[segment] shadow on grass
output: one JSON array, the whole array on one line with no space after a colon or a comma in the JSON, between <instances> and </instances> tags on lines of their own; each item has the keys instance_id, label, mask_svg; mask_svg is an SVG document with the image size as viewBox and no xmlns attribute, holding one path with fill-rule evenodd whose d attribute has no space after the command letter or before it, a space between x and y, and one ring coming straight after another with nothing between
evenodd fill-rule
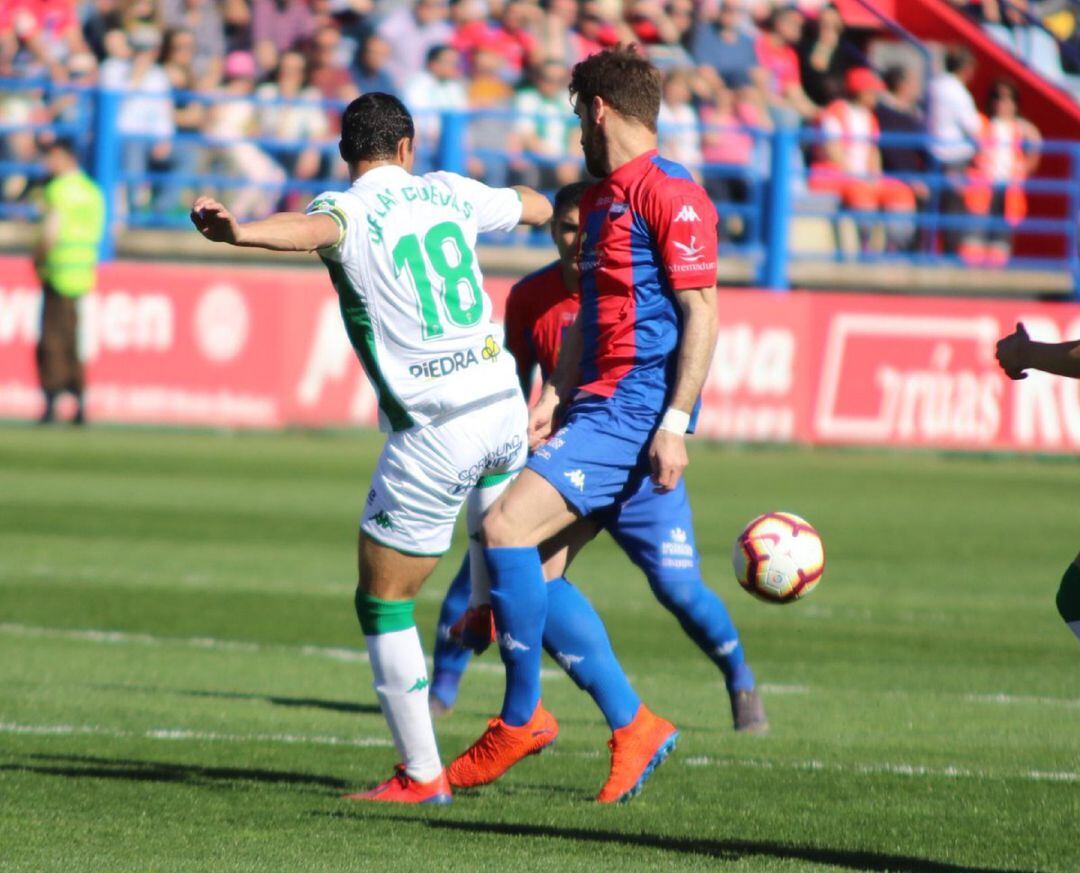
<instances>
[{"instance_id":1,"label":"shadow on grass","mask_svg":"<svg viewBox=\"0 0 1080 873\"><path fill-rule=\"evenodd\" d=\"M276 706L295 708L310 708L350 714L381 714L381 708L376 704L366 704L317 698L270 695L247 692L165 688L150 686L120 684L98 685L111 690L134 691L158 694L168 694L200 698L223 699L267 702Z\"/></svg>"},{"instance_id":2,"label":"shadow on grass","mask_svg":"<svg viewBox=\"0 0 1080 873\"><path fill-rule=\"evenodd\" d=\"M402 815L379 815L379 819L424 826L435 830L456 831L503 836L565 839L585 843L611 844L706 856L728 861L759 857L787 860L798 860L861 871L887 871L891 873L1029 873L1015 869L977 867L872 851L792 846L762 841L687 838L654 834L596 830L568 827L414 817ZM359 812L317 813L344 820L371 820Z\"/></svg>"},{"instance_id":3,"label":"shadow on grass","mask_svg":"<svg viewBox=\"0 0 1080 873\"><path fill-rule=\"evenodd\" d=\"M117 759L88 756L35 754L28 756L29 763L15 763L0 765L0 771L32 773L78 779L107 779L137 782L157 782L203 786L245 782L269 784L287 784L329 789L339 791L350 787L351 783L337 778L305 773L257 768L215 767L130 759Z\"/></svg>"}]
</instances>

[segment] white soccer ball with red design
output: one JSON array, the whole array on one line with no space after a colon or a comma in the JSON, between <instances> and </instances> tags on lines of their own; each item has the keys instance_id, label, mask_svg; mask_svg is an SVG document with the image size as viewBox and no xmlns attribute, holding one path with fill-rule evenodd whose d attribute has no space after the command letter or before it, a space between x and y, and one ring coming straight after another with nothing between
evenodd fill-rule
<instances>
[{"instance_id":1,"label":"white soccer ball with red design","mask_svg":"<svg viewBox=\"0 0 1080 873\"><path fill-rule=\"evenodd\" d=\"M756 597L773 603L787 603L806 596L818 585L824 570L824 553L822 541L816 529L803 518L788 512L770 512L753 519L745 528L735 542L732 559L734 571L739 584Z\"/></svg>"}]
</instances>

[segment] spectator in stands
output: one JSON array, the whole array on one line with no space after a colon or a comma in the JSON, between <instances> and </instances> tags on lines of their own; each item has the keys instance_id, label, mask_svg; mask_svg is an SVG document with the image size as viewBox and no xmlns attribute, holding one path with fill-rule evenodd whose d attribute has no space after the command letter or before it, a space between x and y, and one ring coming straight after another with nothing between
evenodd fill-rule
<instances>
[{"instance_id":1,"label":"spectator in stands","mask_svg":"<svg viewBox=\"0 0 1080 873\"><path fill-rule=\"evenodd\" d=\"M544 13L542 19L538 22L537 33L538 38L537 55L541 58L560 61L569 68L580 59L576 53L576 43L571 33L578 19L579 6L576 0L543 0L542 7Z\"/></svg>"},{"instance_id":2,"label":"spectator in stands","mask_svg":"<svg viewBox=\"0 0 1080 873\"><path fill-rule=\"evenodd\" d=\"M762 162L758 156L764 156L766 149L756 141L755 132L766 133L773 128L767 105L759 89L747 84L737 89L730 88L723 79L716 76L711 84L711 99L701 107L700 114L702 126L702 155L706 165L703 172L704 186L714 200L721 202L746 202L748 191L745 179L745 170Z\"/></svg>"},{"instance_id":3,"label":"spectator in stands","mask_svg":"<svg viewBox=\"0 0 1080 873\"><path fill-rule=\"evenodd\" d=\"M131 50L130 58L112 54L100 67L100 84L105 88L126 92L118 110L117 129L121 136L121 166L125 174L143 175L149 170L167 170L175 128L171 81L158 62L162 43L160 31L149 25L137 25L131 32L127 42ZM151 185L128 183L126 201L129 209L134 210L149 205L152 198ZM115 37L110 43L118 52L124 47Z\"/></svg>"},{"instance_id":4,"label":"spectator in stands","mask_svg":"<svg viewBox=\"0 0 1080 873\"><path fill-rule=\"evenodd\" d=\"M487 19L488 3L483 0L458 0L454 7L457 24L452 44L464 57L471 72L474 53L481 48L499 55L503 62L503 74L508 81L515 82L520 79L523 69L535 59L539 42L535 33L541 14L539 7L524 0L511 0L505 5L500 20Z\"/></svg>"},{"instance_id":5,"label":"spectator in stands","mask_svg":"<svg viewBox=\"0 0 1080 873\"><path fill-rule=\"evenodd\" d=\"M755 52L758 65L761 69L760 82L768 97L775 122L787 125L797 124L801 119L812 119L818 114L818 107L807 97L802 84L799 59L794 46L800 42L805 18L796 6L779 6L772 11L766 21L766 30L755 40Z\"/></svg>"},{"instance_id":6,"label":"spectator in stands","mask_svg":"<svg viewBox=\"0 0 1080 873\"><path fill-rule=\"evenodd\" d=\"M861 212L913 213L916 206L915 196L910 187L900 180L882 174L881 156L877 144L880 133L874 112L878 96L885 88L878 76L869 68L857 67L849 70L845 77L846 97L833 102L823 112L820 119L821 139L818 158L810 169L809 186L813 190L838 193L845 208ZM909 244L913 233L912 225L890 221L885 228L889 247L898 248ZM859 227L864 248L869 247L873 222L861 221Z\"/></svg>"},{"instance_id":7,"label":"spectator in stands","mask_svg":"<svg viewBox=\"0 0 1080 873\"><path fill-rule=\"evenodd\" d=\"M679 22L686 24L685 13L676 18L671 15L673 0L666 6L658 0L633 0L626 4L626 19L636 42L644 47L647 55L654 65L663 70L679 67L685 68L691 64L691 58L682 44L685 29Z\"/></svg>"},{"instance_id":8,"label":"spectator in stands","mask_svg":"<svg viewBox=\"0 0 1080 873\"><path fill-rule=\"evenodd\" d=\"M969 174L969 183L965 191L965 203L970 213L998 221L1004 220L1011 228L1021 222L1027 213L1027 202L1023 184L1037 167L1040 159L1041 136L1033 124L1019 114L1019 93L1015 84L1007 80L997 80L991 87L987 104L988 115L981 117L981 132L977 153ZM988 222L965 233L959 252L962 259L967 263L1003 266L1009 259L1011 252L1011 231Z\"/></svg>"},{"instance_id":9,"label":"spectator in stands","mask_svg":"<svg viewBox=\"0 0 1080 873\"><path fill-rule=\"evenodd\" d=\"M448 45L440 45L432 48L428 53L425 69L411 78L405 89L404 102L413 114L418 146L417 164L422 167L417 173L426 172L433 168L430 163L432 151L438 148L441 131L440 113L455 110L463 111L467 109L467 97L462 78L460 53Z\"/></svg>"},{"instance_id":10,"label":"spectator in stands","mask_svg":"<svg viewBox=\"0 0 1080 873\"><path fill-rule=\"evenodd\" d=\"M123 21L120 0L93 0L92 4L88 10L84 8L84 18L82 26L84 41L100 62L106 58L105 41L105 34L112 30L123 29Z\"/></svg>"},{"instance_id":11,"label":"spectator in stands","mask_svg":"<svg viewBox=\"0 0 1080 873\"><path fill-rule=\"evenodd\" d=\"M215 87L220 80L222 61L225 55L225 37L224 24L219 6L211 0L159 0L161 18L166 28L183 28L193 34L194 52L192 68L196 82L202 87Z\"/></svg>"},{"instance_id":12,"label":"spectator in stands","mask_svg":"<svg viewBox=\"0 0 1080 873\"><path fill-rule=\"evenodd\" d=\"M631 42L635 39L632 30L622 21L620 4L595 0L586 0L579 6L580 12L575 29L571 36L575 46L574 51L575 62L621 42Z\"/></svg>"},{"instance_id":13,"label":"spectator in stands","mask_svg":"<svg viewBox=\"0 0 1080 873\"><path fill-rule=\"evenodd\" d=\"M309 80L311 85L315 87L326 101L339 101L346 104L360 95L348 66L348 57L342 53L342 39L340 31L336 26L328 25L319 28L311 39Z\"/></svg>"},{"instance_id":14,"label":"spectator in stands","mask_svg":"<svg viewBox=\"0 0 1080 873\"><path fill-rule=\"evenodd\" d=\"M979 114L968 87L975 71L975 59L969 49L962 45L949 48L945 55L943 72L932 79L929 88L929 114L928 127L931 138L930 151L948 177L940 197L942 213L951 216L964 215L965 209L961 193L966 181L966 171L975 153L976 145L982 131ZM946 227L943 237L945 251L951 253L958 251L962 235L958 229Z\"/></svg>"},{"instance_id":15,"label":"spectator in stands","mask_svg":"<svg viewBox=\"0 0 1080 873\"><path fill-rule=\"evenodd\" d=\"M918 76L908 68L897 65L886 70L882 78L887 89L880 96L874 112L884 140L880 147L883 172L887 174L925 174L927 167L927 157L925 149L921 143L910 138L926 136L925 119L919 105L921 88ZM919 179L908 182L919 201L926 202L931 195L927 184ZM901 136L904 140L889 142L889 134Z\"/></svg>"},{"instance_id":16,"label":"spectator in stands","mask_svg":"<svg viewBox=\"0 0 1080 873\"><path fill-rule=\"evenodd\" d=\"M194 175L200 169L201 151L195 138L201 131L206 119L207 106L204 102L191 96L200 86L195 74L196 40L193 32L184 28L175 28L166 32L163 51L163 68L170 82L174 104L174 119L177 135L172 144L168 171L181 177ZM184 190L193 186L191 181L180 178L165 186L158 201L163 210L179 210L186 216L189 199Z\"/></svg>"},{"instance_id":17,"label":"spectator in stands","mask_svg":"<svg viewBox=\"0 0 1080 873\"><path fill-rule=\"evenodd\" d=\"M314 33L316 25L307 0L251 0L251 42L258 69L264 72L275 70L279 55L286 51L301 47Z\"/></svg>"},{"instance_id":18,"label":"spectator in stands","mask_svg":"<svg viewBox=\"0 0 1080 873\"><path fill-rule=\"evenodd\" d=\"M581 151L566 96L569 77L568 69L558 61L547 61L534 69L531 85L519 91L512 106L517 117L516 132L528 160L524 167L523 184L542 189L559 188L580 178L580 159L573 157Z\"/></svg>"},{"instance_id":19,"label":"spectator in stands","mask_svg":"<svg viewBox=\"0 0 1080 873\"><path fill-rule=\"evenodd\" d=\"M520 152L509 111L514 92L503 76L504 68L503 56L480 46L474 53L472 74L468 81L467 94L469 109L476 113L470 122L468 139L470 148L469 175L497 188L507 186L511 162L520 163Z\"/></svg>"},{"instance_id":20,"label":"spectator in stands","mask_svg":"<svg viewBox=\"0 0 1080 873\"><path fill-rule=\"evenodd\" d=\"M453 29L447 20L448 14L448 0L418 0L413 6L401 5L383 19L377 31L392 49L392 56L386 67L399 92L403 93L412 78L424 69L428 56L433 48L449 44L453 37Z\"/></svg>"},{"instance_id":21,"label":"spectator in stands","mask_svg":"<svg viewBox=\"0 0 1080 873\"><path fill-rule=\"evenodd\" d=\"M215 142L215 162L221 170L250 184L241 186L232 200L232 211L239 218L259 217L271 212L278 201L285 178L284 170L262 149L251 140L259 128L257 109L253 97L257 72L255 59L249 52L233 52L226 57L224 69L225 81L218 93L218 100L211 106L205 134Z\"/></svg>"},{"instance_id":22,"label":"spectator in stands","mask_svg":"<svg viewBox=\"0 0 1080 873\"><path fill-rule=\"evenodd\" d=\"M391 55L391 48L383 38L376 33L371 33L364 40L352 71L354 83L361 94L376 92L396 94L397 90L388 72L388 65Z\"/></svg>"},{"instance_id":23,"label":"spectator in stands","mask_svg":"<svg viewBox=\"0 0 1080 873\"><path fill-rule=\"evenodd\" d=\"M252 51L251 26L251 7L248 0L224 0L221 4L227 50L226 54L236 51Z\"/></svg>"},{"instance_id":24,"label":"spectator in stands","mask_svg":"<svg viewBox=\"0 0 1080 873\"><path fill-rule=\"evenodd\" d=\"M1039 25L1033 17L1027 0L983 0L983 26L988 34L1049 81L1067 91L1076 99L1080 99L1080 77L1068 74L1063 67L1059 43L1053 34Z\"/></svg>"},{"instance_id":25,"label":"spectator in stands","mask_svg":"<svg viewBox=\"0 0 1080 873\"><path fill-rule=\"evenodd\" d=\"M750 83L752 72L757 65L754 38L751 34L743 0L723 0L714 20L703 20L695 27L691 39L691 53L696 64L710 67L723 79L728 88L740 88Z\"/></svg>"},{"instance_id":26,"label":"spectator in stands","mask_svg":"<svg viewBox=\"0 0 1080 873\"><path fill-rule=\"evenodd\" d=\"M658 119L659 149L662 156L685 166L696 178L700 179L700 168L702 163L701 138L698 115L693 105L690 75L687 70L673 69L665 73L662 86L662 96Z\"/></svg>"},{"instance_id":27,"label":"spectator in stands","mask_svg":"<svg viewBox=\"0 0 1080 873\"><path fill-rule=\"evenodd\" d=\"M844 74L851 65L847 47L843 38L844 22L835 5L829 4L822 8L817 18L806 27L798 49L802 82L807 96L818 106L826 106L844 95Z\"/></svg>"},{"instance_id":28,"label":"spectator in stands","mask_svg":"<svg viewBox=\"0 0 1080 873\"><path fill-rule=\"evenodd\" d=\"M45 72L65 62L69 54L87 50L74 3L69 0L5 0L0 6L0 53L10 53L12 57L21 52L26 55L26 65Z\"/></svg>"},{"instance_id":29,"label":"spectator in stands","mask_svg":"<svg viewBox=\"0 0 1080 873\"><path fill-rule=\"evenodd\" d=\"M329 130L328 117L322 105L323 96L318 89L310 83L307 61L302 53L291 51L282 53L274 80L260 85L255 91L256 101L260 108L258 133L260 137L292 145L277 151L273 154L289 181L306 181L318 176L322 160L320 145L326 142ZM300 189L285 195L298 208L304 192Z\"/></svg>"}]
</instances>

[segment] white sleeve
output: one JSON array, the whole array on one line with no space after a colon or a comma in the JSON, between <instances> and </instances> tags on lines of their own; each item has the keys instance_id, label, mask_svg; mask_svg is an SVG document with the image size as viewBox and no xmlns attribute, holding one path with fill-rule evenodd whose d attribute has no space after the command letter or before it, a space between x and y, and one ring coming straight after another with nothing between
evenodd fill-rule
<instances>
[{"instance_id":1,"label":"white sleeve","mask_svg":"<svg viewBox=\"0 0 1080 873\"><path fill-rule=\"evenodd\" d=\"M832 115L826 114L821 117L820 127L824 140L829 141L842 138L843 130L838 120Z\"/></svg>"},{"instance_id":2,"label":"white sleeve","mask_svg":"<svg viewBox=\"0 0 1080 873\"><path fill-rule=\"evenodd\" d=\"M957 91L957 98L958 122L963 131L973 140L978 140L981 130L981 122L978 110L970 93L965 87Z\"/></svg>"},{"instance_id":3,"label":"white sleeve","mask_svg":"<svg viewBox=\"0 0 1080 873\"><path fill-rule=\"evenodd\" d=\"M436 172L428 175L438 179L465 199L475 211L476 219L479 232L500 231L510 231L520 223L523 207L520 195L513 188L492 188L478 181L449 172Z\"/></svg>"},{"instance_id":4,"label":"white sleeve","mask_svg":"<svg viewBox=\"0 0 1080 873\"><path fill-rule=\"evenodd\" d=\"M342 196L341 192L324 192L316 197L308 206L304 213L309 215L320 214L328 215L335 221L340 229L337 241L333 245L318 250L319 255L334 261L340 262L342 258L342 251L346 241L349 224L349 217L341 201Z\"/></svg>"}]
</instances>

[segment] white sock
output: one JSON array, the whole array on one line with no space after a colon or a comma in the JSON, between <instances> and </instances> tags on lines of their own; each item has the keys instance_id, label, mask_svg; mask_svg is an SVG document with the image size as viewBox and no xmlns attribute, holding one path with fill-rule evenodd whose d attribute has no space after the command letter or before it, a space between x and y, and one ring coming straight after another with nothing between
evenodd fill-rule
<instances>
[{"instance_id":1,"label":"white sock","mask_svg":"<svg viewBox=\"0 0 1080 873\"><path fill-rule=\"evenodd\" d=\"M429 708L429 685L426 664L417 630L415 626L403 630L365 636L374 678L374 686L398 752L409 776L421 782L427 782L437 777L442 770Z\"/></svg>"}]
</instances>

